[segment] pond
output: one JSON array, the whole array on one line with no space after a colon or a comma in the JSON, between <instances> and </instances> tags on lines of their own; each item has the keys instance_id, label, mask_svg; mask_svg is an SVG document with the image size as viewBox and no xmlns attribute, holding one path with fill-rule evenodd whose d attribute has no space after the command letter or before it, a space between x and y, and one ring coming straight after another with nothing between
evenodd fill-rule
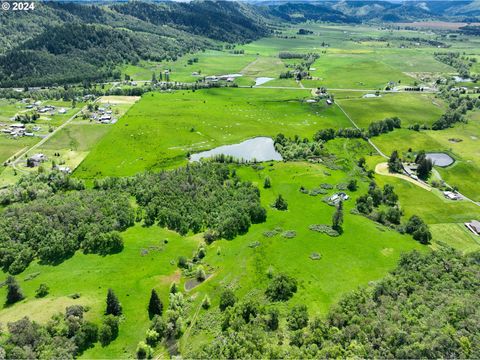
<instances>
[{"instance_id":1,"label":"pond","mask_svg":"<svg viewBox=\"0 0 480 360\"><path fill-rule=\"evenodd\" d=\"M255 86L258 86L266 83L272 80L274 80L274 78L266 77L257 77L255 80Z\"/></svg>"},{"instance_id":2,"label":"pond","mask_svg":"<svg viewBox=\"0 0 480 360\"><path fill-rule=\"evenodd\" d=\"M445 153L427 153L426 156L427 158L432 160L433 164L437 166L444 167L451 165L454 161L454 159L447 154Z\"/></svg>"},{"instance_id":3,"label":"pond","mask_svg":"<svg viewBox=\"0 0 480 360\"><path fill-rule=\"evenodd\" d=\"M256 137L237 144L228 145L222 146L206 151L190 155L190 162L196 162L203 158L209 158L221 154L233 157L237 159L243 159L247 161L267 161L274 160L278 161L282 160L282 156L275 149L273 140L268 137Z\"/></svg>"}]
</instances>

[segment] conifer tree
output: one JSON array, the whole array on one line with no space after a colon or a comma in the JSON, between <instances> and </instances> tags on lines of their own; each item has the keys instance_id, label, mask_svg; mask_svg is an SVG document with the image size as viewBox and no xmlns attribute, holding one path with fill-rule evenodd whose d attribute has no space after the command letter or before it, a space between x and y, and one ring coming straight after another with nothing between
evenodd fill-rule
<instances>
[{"instance_id":1,"label":"conifer tree","mask_svg":"<svg viewBox=\"0 0 480 360\"><path fill-rule=\"evenodd\" d=\"M6 281L7 287L7 298L6 303L9 304L13 304L25 298L22 291L16 280L13 276L9 276Z\"/></svg>"},{"instance_id":2,"label":"conifer tree","mask_svg":"<svg viewBox=\"0 0 480 360\"><path fill-rule=\"evenodd\" d=\"M106 301L107 305L105 314L108 315L120 316L122 313L122 307L117 297L113 291L112 289L108 289L107 297Z\"/></svg>"},{"instance_id":3,"label":"conifer tree","mask_svg":"<svg viewBox=\"0 0 480 360\"><path fill-rule=\"evenodd\" d=\"M148 307L148 311L150 319L151 319L156 315L157 315L161 316L163 311L163 304L160 299L155 289L152 289L149 303Z\"/></svg>"}]
</instances>

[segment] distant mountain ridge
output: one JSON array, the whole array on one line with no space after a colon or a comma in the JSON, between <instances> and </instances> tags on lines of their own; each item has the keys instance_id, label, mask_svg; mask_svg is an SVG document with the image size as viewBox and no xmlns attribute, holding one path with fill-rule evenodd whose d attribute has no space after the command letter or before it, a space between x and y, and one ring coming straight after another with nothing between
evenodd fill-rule
<instances>
[{"instance_id":1,"label":"distant mountain ridge","mask_svg":"<svg viewBox=\"0 0 480 360\"><path fill-rule=\"evenodd\" d=\"M118 66L123 63L136 63L141 60L161 61L167 59L174 59L187 53L207 48L220 48L220 42L245 43L270 34L269 24L277 22L300 23L306 21L319 21L339 23L402 22L430 20L461 21L465 22L480 21L480 0L436 1L403 1L367 0L284 1L254 1L247 2L200 0L188 2L162 1L148 1L111 2L80 0L72 2L38 2L35 10L30 12L0 12L0 86L34 86L105 80L118 77Z\"/></svg>"}]
</instances>

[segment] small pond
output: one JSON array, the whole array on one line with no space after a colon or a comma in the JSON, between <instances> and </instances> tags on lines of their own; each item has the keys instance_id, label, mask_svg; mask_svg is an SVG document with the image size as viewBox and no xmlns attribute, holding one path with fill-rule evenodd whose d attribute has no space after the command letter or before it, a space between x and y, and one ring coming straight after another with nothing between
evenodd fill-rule
<instances>
[{"instance_id":1,"label":"small pond","mask_svg":"<svg viewBox=\"0 0 480 360\"><path fill-rule=\"evenodd\" d=\"M427 153L426 156L427 158L432 160L433 164L437 166L444 167L451 165L454 161L454 159L447 154L445 153Z\"/></svg>"},{"instance_id":2,"label":"small pond","mask_svg":"<svg viewBox=\"0 0 480 360\"><path fill-rule=\"evenodd\" d=\"M238 159L243 159L247 161L267 161L274 160L278 161L282 160L282 156L275 149L273 140L268 137L256 137L237 144L221 146L210 150L190 155L190 162L196 162L203 158L207 158L222 154L224 155L231 156Z\"/></svg>"},{"instance_id":3,"label":"small pond","mask_svg":"<svg viewBox=\"0 0 480 360\"><path fill-rule=\"evenodd\" d=\"M258 86L266 83L272 80L274 80L274 78L266 77L257 77L255 80L255 86Z\"/></svg>"}]
</instances>

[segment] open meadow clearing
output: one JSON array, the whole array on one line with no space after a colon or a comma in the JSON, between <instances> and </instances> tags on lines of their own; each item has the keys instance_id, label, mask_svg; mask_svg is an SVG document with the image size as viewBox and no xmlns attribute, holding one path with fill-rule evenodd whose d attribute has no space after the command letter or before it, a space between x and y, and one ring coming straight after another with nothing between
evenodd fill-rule
<instances>
[{"instance_id":1,"label":"open meadow clearing","mask_svg":"<svg viewBox=\"0 0 480 360\"><path fill-rule=\"evenodd\" d=\"M301 101L310 98L309 90L245 89L229 89L224 88L194 91L176 91L171 93L147 94L113 128L92 151L74 174L79 177L90 178L96 176L119 175L131 175L141 170L163 168L185 163L187 154L213 148L220 145L236 143L254 136L274 136L281 132L288 136L312 137L317 130L330 127L337 128L351 126L350 122L337 107L329 106L322 102L310 104Z\"/></svg>"}]
</instances>

